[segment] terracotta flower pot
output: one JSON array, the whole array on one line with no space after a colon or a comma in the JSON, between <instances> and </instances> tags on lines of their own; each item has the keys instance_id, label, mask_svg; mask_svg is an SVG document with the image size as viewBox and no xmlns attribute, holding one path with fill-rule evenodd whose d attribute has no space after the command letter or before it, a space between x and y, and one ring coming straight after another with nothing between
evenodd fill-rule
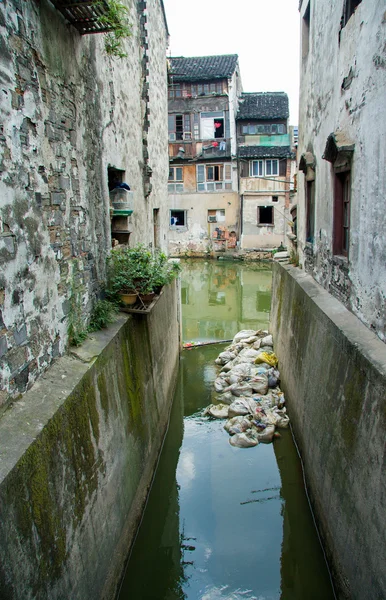
<instances>
[{"instance_id":1,"label":"terracotta flower pot","mask_svg":"<svg viewBox=\"0 0 386 600\"><path fill-rule=\"evenodd\" d=\"M123 293L119 294L121 301L126 305L132 305L136 303L138 297L137 293Z\"/></svg>"},{"instance_id":2,"label":"terracotta flower pot","mask_svg":"<svg viewBox=\"0 0 386 600\"><path fill-rule=\"evenodd\" d=\"M139 294L141 300L145 303L151 303L155 296L155 292L151 292L147 294Z\"/></svg>"}]
</instances>

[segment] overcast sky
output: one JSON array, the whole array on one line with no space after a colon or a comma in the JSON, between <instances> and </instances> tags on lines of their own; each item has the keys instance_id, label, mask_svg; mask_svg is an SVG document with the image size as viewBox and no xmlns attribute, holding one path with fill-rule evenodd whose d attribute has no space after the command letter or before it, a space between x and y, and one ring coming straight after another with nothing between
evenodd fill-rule
<instances>
[{"instance_id":1,"label":"overcast sky","mask_svg":"<svg viewBox=\"0 0 386 600\"><path fill-rule=\"evenodd\" d=\"M271 91L286 91L290 102L290 124L297 124L298 116L299 58L299 0L164 0L170 36L169 55L174 56L193 56L223 54L238 54L244 92Z\"/></svg>"}]
</instances>

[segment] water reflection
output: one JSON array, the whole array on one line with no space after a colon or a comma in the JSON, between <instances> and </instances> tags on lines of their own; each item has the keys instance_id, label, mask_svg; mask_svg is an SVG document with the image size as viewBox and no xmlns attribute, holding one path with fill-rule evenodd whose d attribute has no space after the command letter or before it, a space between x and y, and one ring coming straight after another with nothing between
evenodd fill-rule
<instances>
[{"instance_id":1,"label":"water reflection","mask_svg":"<svg viewBox=\"0 0 386 600\"><path fill-rule=\"evenodd\" d=\"M201 415L201 409L211 402L213 379L215 375L214 360L224 346L214 345L183 351L169 429L144 517L121 590L119 600L310 600L331 600L333 596L326 567L304 491L301 468L289 431L284 431L282 437L273 444L245 450L231 447L221 421L210 421ZM183 311L196 306L204 334L213 336L220 322L224 324L222 336L233 336L238 329L251 326L268 327L268 299L258 301L265 308L257 318L257 297L269 291L269 272L236 266L207 264L202 272L203 262L185 265L184 280L185 298L192 303L193 290L201 294L201 303L184 305ZM225 292L225 304L215 304L218 313L228 306L230 315L212 313L211 286ZM185 322L183 331L200 331ZM240 307L231 305L238 298L242 300ZM240 296L233 295L233 289L238 289ZM234 283L227 282L230 272ZM193 321L193 311L186 319ZM208 315L212 324L206 327Z\"/></svg>"},{"instance_id":2,"label":"water reflection","mask_svg":"<svg viewBox=\"0 0 386 600\"><path fill-rule=\"evenodd\" d=\"M236 331L252 327L263 328L268 322L269 318L271 291L271 266L267 265L227 263L212 261L184 261L184 275L182 285L182 299L184 320L183 327L183 337L185 341L231 339Z\"/></svg>"}]
</instances>

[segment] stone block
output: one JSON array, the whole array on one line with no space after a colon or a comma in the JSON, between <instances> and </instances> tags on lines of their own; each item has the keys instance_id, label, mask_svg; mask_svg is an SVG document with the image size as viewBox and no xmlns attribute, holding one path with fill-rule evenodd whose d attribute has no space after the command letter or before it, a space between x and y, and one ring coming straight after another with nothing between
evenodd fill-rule
<instances>
[{"instance_id":1,"label":"stone block","mask_svg":"<svg viewBox=\"0 0 386 600\"><path fill-rule=\"evenodd\" d=\"M63 201L64 203L65 201L65 194L62 192L52 192L51 195L51 204L54 205L61 205Z\"/></svg>"},{"instance_id":2,"label":"stone block","mask_svg":"<svg viewBox=\"0 0 386 600\"><path fill-rule=\"evenodd\" d=\"M6 336L4 335L0 337L0 358L6 354L8 350L8 346Z\"/></svg>"},{"instance_id":3,"label":"stone block","mask_svg":"<svg viewBox=\"0 0 386 600\"><path fill-rule=\"evenodd\" d=\"M59 178L58 184L60 189L65 190L69 190L70 188L70 179L71 178L60 175Z\"/></svg>"},{"instance_id":4,"label":"stone block","mask_svg":"<svg viewBox=\"0 0 386 600\"><path fill-rule=\"evenodd\" d=\"M11 349L7 354L5 361L8 366L10 370L12 375L13 375L20 371L27 362L27 346L21 346L17 347Z\"/></svg>"},{"instance_id":5,"label":"stone block","mask_svg":"<svg viewBox=\"0 0 386 600\"><path fill-rule=\"evenodd\" d=\"M25 323L19 330L15 330L13 333L16 345L20 346L21 345L25 343L27 339L27 331Z\"/></svg>"}]
</instances>

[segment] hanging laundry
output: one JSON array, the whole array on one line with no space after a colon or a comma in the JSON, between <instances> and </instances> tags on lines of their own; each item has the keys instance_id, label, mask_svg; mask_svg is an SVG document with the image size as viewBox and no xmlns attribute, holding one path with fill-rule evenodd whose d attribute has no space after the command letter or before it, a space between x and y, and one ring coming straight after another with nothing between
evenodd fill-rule
<instances>
[{"instance_id":1,"label":"hanging laundry","mask_svg":"<svg viewBox=\"0 0 386 600\"><path fill-rule=\"evenodd\" d=\"M225 151L226 149L226 143L225 141L221 141L219 146L219 150L221 151Z\"/></svg>"}]
</instances>

